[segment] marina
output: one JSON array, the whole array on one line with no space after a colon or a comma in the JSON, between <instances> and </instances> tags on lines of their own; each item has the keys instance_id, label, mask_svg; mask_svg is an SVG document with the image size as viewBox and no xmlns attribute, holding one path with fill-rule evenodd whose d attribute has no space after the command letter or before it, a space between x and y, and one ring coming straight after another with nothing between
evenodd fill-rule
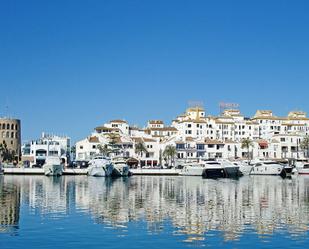
<instances>
[{"instance_id":1,"label":"marina","mask_svg":"<svg viewBox=\"0 0 309 249\"><path fill-rule=\"evenodd\" d=\"M202 248L206 247L239 248L246 248L254 243L264 248L281 247L305 248L308 243L309 217L308 195L309 177L301 176L285 179L275 176L247 176L237 180L227 179L215 180L196 177L154 176L135 176L128 178L102 178L82 176L67 176L56 177L17 175L0 175L0 203L2 203L0 215L0 245L1 249L19 248L26 243L30 248L54 248L55 246L73 248L83 248L87 245L94 248L111 247L117 243L117 247L141 248L145 246L152 248L169 245L176 248Z\"/></svg>"},{"instance_id":2,"label":"marina","mask_svg":"<svg viewBox=\"0 0 309 249\"><path fill-rule=\"evenodd\" d=\"M167 0L99 1L5 0L0 2L0 25L1 29L0 62L1 95L0 100L0 249L213 249L307 249L309 244L309 78L308 62L309 54L309 0L244 1Z\"/></svg>"}]
</instances>

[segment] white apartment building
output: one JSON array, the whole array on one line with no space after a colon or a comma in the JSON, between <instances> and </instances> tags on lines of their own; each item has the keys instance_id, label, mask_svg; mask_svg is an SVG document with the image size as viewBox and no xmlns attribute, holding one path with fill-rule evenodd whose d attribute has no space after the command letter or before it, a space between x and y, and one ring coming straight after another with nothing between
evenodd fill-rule
<instances>
[{"instance_id":1,"label":"white apartment building","mask_svg":"<svg viewBox=\"0 0 309 249\"><path fill-rule=\"evenodd\" d=\"M42 166L45 162L47 156L56 156L62 158L67 162L70 160L70 151L71 147L70 142L70 138L66 136L61 136L43 133L40 139L34 140L29 143L25 143L22 147L22 161L23 161L30 166L36 165L40 165Z\"/></svg>"},{"instance_id":2,"label":"white apartment building","mask_svg":"<svg viewBox=\"0 0 309 249\"><path fill-rule=\"evenodd\" d=\"M88 160L98 152L97 146L100 144L108 144L110 134L117 135L117 142L116 144L123 155L138 159L142 166L154 166L158 165L166 146L171 145L175 146L177 151L177 157L179 161L201 158L246 158L248 153L247 149L241 149L241 141L248 138L253 141L253 146L250 150L250 154L254 158L300 158L304 157L304 153L300 148L300 144L304 136L309 134L309 120L304 112L298 111L292 111L285 117L280 117L274 116L272 111L268 110L258 110L252 118L245 117L239 110L224 110L220 116L206 116L205 108L199 107L189 107L185 113L178 116L172 122L171 126L166 126L162 120L152 120L148 121L147 126L142 129L135 126L130 126L126 121L120 120L114 120L95 128L95 132L89 137L76 143L76 151L77 159L82 160ZM142 155L135 153L135 148L138 143L143 143L148 151Z\"/></svg>"}]
</instances>

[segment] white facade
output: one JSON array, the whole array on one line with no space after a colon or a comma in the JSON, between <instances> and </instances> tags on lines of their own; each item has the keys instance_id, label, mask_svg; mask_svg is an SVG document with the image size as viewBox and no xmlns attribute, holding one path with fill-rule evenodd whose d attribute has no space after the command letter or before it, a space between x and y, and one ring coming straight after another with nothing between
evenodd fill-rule
<instances>
[{"instance_id":1,"label":"white facade","mask_svg":"<svg viewBox=\"0 0 309 249\"><path fill-rule=\"evenodd\" d=\"M89 137L77 143L76 148L77 159L84 160L88 160L96 153L98 153L97 144L108 144L110 134L118 135L118 140L116 145L124 155L138 159L145 166L156 166L162 158L162 154L168 144L176 147L178 161L202 158L246 158L249 150L241 148L241 141L244 139L249 139L253 141L253 146L249 148L250 155L254 158L300 158L304 157L304 153L300 148L300 144L304 136L309 134L309 120L304 112L296 111L291 112L285 117L278 117L273 115L272 111L268 111L258 110L253 118L248 118L242 115L239 110L226 110L219 116L207 116L203 107L192 107L187 109L185 113L178 116L172 122L171 126L166 126L162 120L149 120L145 129L129 126L127 122L122 120L115 120L96 128L91 137L97 137L97 141L89 141ZM135 146L139 143L143 143L148 152L141 155L135 153Z\"/></svg>"},{"instance_id":2,"label":"white facade","mask_svg":"<svg viewBox=\"0 0 309 249\"><path fill-rule=\"evenodd\" d=\"M42 137L38 140L34 140L29 143L24 144L22 148L22 153L23 161L28 161L30 164L30 166L35 165L43 165L45 162L47 156L55 156L60 157L66 160L67 163L70 158L70 138L66 136L61 136L53 135L42 133Z\"/></svg>"}]
</instances>

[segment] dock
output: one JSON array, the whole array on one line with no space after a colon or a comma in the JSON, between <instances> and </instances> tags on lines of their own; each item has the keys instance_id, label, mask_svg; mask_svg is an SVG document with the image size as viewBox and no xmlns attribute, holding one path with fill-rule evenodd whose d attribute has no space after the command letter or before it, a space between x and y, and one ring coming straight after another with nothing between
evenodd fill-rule
<instances>
[{"instance_id":1,"label":"dock","mask_svg":"<svg viewBox=\"0 0 309 249\"><path fill-rule=\"evenodd\" d=\"M4 174L7 175L44 175L44 170L41 168L29 168L18 167L14 168L4 168ZM64 175L87 175L87 169L64 169L63 174Z\"/></svg>"},{"instance_id":2,"label":"dock","mask_svg":"<svg viewBox=\"0 0 309 249\"><path fill-rule=\"evenodd\" d=\"M157 176L161 175L168 176L175 176L179 175L180 171L179 169L142 169L138 168L140 169L130 169L133 175L142 175ZM41 168L31 168L18 167L14 168L3 168L5 176L6 175L44 175L44 170ZM87 175L87 169L82 169L78 168L74 169L70 168L67 168L63 170L63 175Z\"/></svg>"},{"instance_id":3,"label":"dock","mask_svg":"<svg viewBox=\"0 0 309 249\"><path fill-rule=\"evenodd\" d=\"M143 169L139 168L137 169L130 169L133 175L151 175L155 176L158 175L175 176L179 175L180 171L179 169Z\"/></svg>"}]
</instances>

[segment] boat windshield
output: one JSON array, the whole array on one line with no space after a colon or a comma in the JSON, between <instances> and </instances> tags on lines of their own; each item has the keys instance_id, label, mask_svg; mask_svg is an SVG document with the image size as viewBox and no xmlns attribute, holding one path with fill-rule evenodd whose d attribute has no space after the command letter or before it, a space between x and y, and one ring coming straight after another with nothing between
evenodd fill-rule
<instances>
[{"instance_id":1,"label":"boat windshield","mask_svg":"<svg viewBox=\"0 0 309 249\"><path fill-rule=\"evenodd\" d=\"M271 165L275 164L280 165L280 163L276 162L264 162L265 165Z\"/></svg>"}]
</instances>

